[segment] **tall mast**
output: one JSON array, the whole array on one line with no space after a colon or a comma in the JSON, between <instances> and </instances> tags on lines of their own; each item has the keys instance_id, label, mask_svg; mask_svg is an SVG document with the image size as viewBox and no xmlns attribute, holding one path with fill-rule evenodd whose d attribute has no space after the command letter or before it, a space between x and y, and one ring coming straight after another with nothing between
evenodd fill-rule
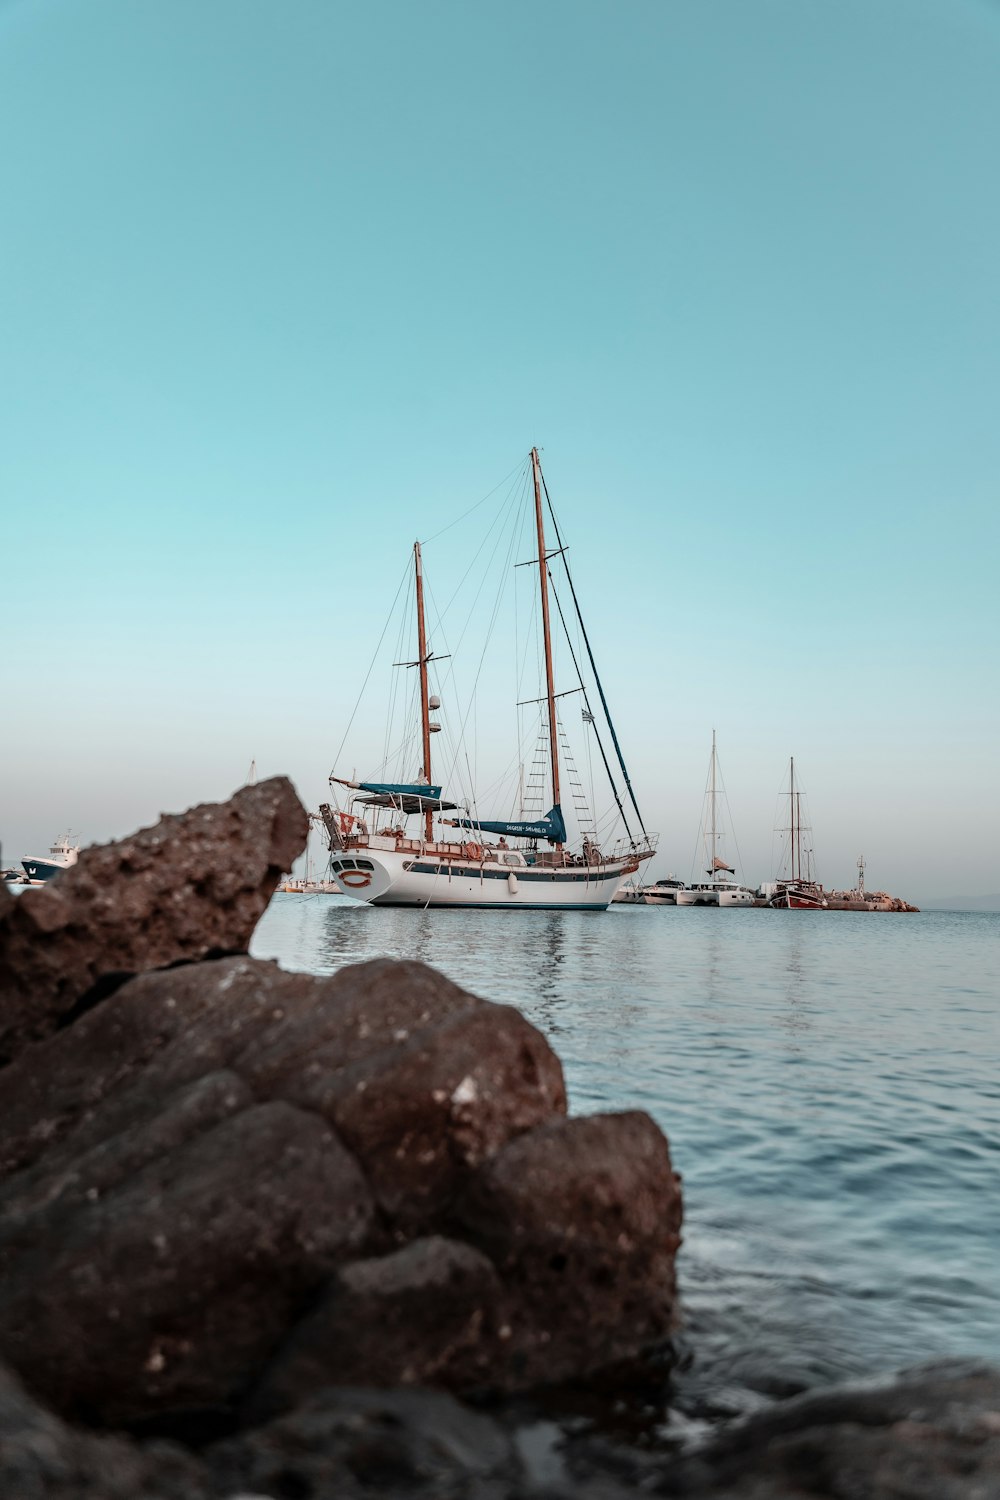
<instances>
[{"instance_id":1,"label":"tall mast","mask_svg":"<svg viewBox=\"0 0 1000 1500\"><path fill-rule=\"evenodd\" d=\"M559 775L557 730L547 580L547 566L541 493L540 468L537 448L533 447L531 453L533 473L541 600L548 712L551 769L552 775L553 803L556 807L561 805ZM556 844L556 850L562 850L563 844Z\"/></svg>"},{"instance_id":2,"label":"tall mast","mask_svg":"<svg viewBox=\"0 0 1000 1500\"><path fill-rule=\"evenodd\" d=\"M711 844L710 875L715 876L716 841L717 837L716 828L716 732L713 728L712 739L711 776Z\"/></svg>"},{"instance_id":3,"label":"tall mast","mask_svg":"<svg viewBox=\"0 0 1000 1500\"><path fill-rule=\"evenodd\" d=\"M423 589L422 561L420 544L417 540L414 544L414 553L416 584L416 600L418 635L418 651L423 757L423 774L427 783L431 781L431 766L428 676L428 655L425 623ZM425 809L425 839L429 844L433 837L433 813Z\"/></svg>"},{"instance_id":4,"label":"tall mast","mask_svg":"<svg viewBox=\"0 0 1000 1500\"><path fill-rule=\"evenodd\" d=\"M795 807L794 772L794 757L790 757L790 814L791 826L790 830L791 844L791 877L793 881L797 878L796 873L796 830Z\"/></svg>"}]
</instances>

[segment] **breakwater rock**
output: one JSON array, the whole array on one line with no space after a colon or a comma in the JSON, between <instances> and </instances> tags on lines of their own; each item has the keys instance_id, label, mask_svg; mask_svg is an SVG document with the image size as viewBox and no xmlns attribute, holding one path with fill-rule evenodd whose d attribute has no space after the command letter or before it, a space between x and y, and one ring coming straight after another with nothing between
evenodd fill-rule
<instances>
[{"instance_id":1,"label":"breakwater rock","mask_svg":"<svg viewBox=\"0 0 1000 1500\"><path fill-rule=\"evenodd\" d=\"M422 1384L463 1392L512 1392L595 1372L663 1341L672 1329L682 1200L663 1134L640 1112L569 1120L561 1065L544 1038L517 1010L478 999L423 964L374 961L319 979L241 955L263 901L305 837L305 819L287 782L270 782L81 858L80 865L3 914L6 972L15 979L5 1032L15 1059L0 1071L0 1356L62 1417L102 1424L238 1422L283 1412L323 1385Z\"/></svg>"}]
</instances>

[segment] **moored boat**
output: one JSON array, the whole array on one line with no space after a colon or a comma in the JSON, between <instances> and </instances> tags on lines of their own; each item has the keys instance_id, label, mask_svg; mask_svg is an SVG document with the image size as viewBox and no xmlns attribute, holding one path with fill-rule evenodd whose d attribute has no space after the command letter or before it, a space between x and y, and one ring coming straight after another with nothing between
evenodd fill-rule
<instances>
[{"instance_id":1,"label":"moored boat","mask_svg":"<svg viewBox=\"0 0 1000 1500\"><path fill-rule=\"evenodd\" d=\"M809 831L803 819L801 790L796 785L794 757L790 757L789 769L789 827L781 831L789 833L788 855L789 873L788 877L780 876L774 883L774 890L767 903L771 908L789 910L820 910L828 908L827 896L821 884L812 877L812 848L803 846L803 834Z\"/></svg>"},{"instance_id":2,"label":"moored boat","mask_svg":"<svg viewBox=\"0 0 1000 1500\"><path fill-rule=\"evenodd\" d=\"M26 881L33 883L41 883L46 882L77 863L80 844L71 842L74 835L67 833L50 848L46 857L26 857L21 861Z\"/></svg>"},{"instance_id":3,"label":"moored boat","mask_svg":"<svg viewBox=\"0 0 1000 1500\"><path fill-rule=\"evenodd\" d=\"M542 501L543 480L536 448L530 454L536 545L545 694L534 702L545 705L543 727L551 805L544 815L490 819L470 815L468 806L442 796L442 786L431 781L432 736L441 726L430 717L442 704L430 691L428 666L437 659L428 647L421 543L413 548L417 639L417 660L398 664L418 668L421 766L414 780L358 780L330 774L330 786L347 790L346 807L323 804L319 810L329 836L330 874L344 894L376 906L578 909L606 910L624 879L635 874L655 852L655 840L646 833L609 714L556 525L556 550L547 551ZM596 685L640 831L630 830L614 780L611 786L627 833L608 849L602 847L594 824L572 846L562 807L560 756L561 726L557 717L555 688L549 602L551 558L561 556ZM611 772L575 653L570 646L580 685L567 691L583 693L583 723L592 727L610 779Z\"/></svg>"},{"instance_id":4,"label":"moored boat","mask_svg":"<svg viewBox=\"0 0 1000 1500\"><path fill-rule=\"evenodd\" d=\"M721 795L725 801L725 792L719 790L720 776L716 743L716 733L713 728L709 773L702 824L702 834L708 863L705 873L709 879L684 885L676 891L675 904L681 906L749 907L756 905L756 893L746 886L734 881L735 869L720 856L723 837L723 822L720 818L718 804Z\"/></svg>"}]
</instances>

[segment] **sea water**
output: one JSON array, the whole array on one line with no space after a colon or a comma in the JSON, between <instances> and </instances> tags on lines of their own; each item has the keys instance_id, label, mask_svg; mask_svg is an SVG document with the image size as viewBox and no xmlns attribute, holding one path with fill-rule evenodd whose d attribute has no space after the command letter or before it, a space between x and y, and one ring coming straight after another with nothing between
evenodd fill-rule
<instances>
[{"instance_id":1,"label":"sea water","mask_svg":"<svg viewBox=\"0 0 1000 1500\"><path fill-rule=\"evenodd\" d=\"M760 1400L846 1377L875 1375L945 1356L1000 1356L1000 915L984 913L881 914L620 906L605 913L376 909L340 897L278 894L258 927L251 951L291 969L322 973L377 956L421 959L481 996L515 1004L545 1033L563 1062L573 1113L645 1108L663 1128L684 1181L684 1243L678 1264L683 1311L684 1386L722 1411L746 1410Z\"/></svg>"}]
</instances>

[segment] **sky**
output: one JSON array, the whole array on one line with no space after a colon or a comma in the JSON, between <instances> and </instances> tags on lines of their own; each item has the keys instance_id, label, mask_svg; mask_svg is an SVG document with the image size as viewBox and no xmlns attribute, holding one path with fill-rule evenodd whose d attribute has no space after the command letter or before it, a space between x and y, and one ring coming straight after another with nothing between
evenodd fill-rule
<instances>
[{"instance_id":1,"label":"sky","mask_svg":"<svg viewBox=\"0 0 1000 1500\"><path fill-rule=\"evenodd\" d=\"M991 0L586 0L426 1L246 0L0 0L0 812L3 864L40 852L67 827L88 843L121 836L169 811L228 795L248 774L289 773L310 808L324 799L335 754L350 775L384 733L386 678L350 719L416 537L437 597L448 598L489 526L489 496L538 444L645 824L661 835L653 874L693 874L713 728L744 877L769 879L790 755L808 797L817 872L828 886L850 885L863 852L870 885L913 899L1000 891L998 491L1000 468L1000 5ZM509 672L478 696L476 773L509 762L515 713Z\"/></svg>"}]
</instances>

